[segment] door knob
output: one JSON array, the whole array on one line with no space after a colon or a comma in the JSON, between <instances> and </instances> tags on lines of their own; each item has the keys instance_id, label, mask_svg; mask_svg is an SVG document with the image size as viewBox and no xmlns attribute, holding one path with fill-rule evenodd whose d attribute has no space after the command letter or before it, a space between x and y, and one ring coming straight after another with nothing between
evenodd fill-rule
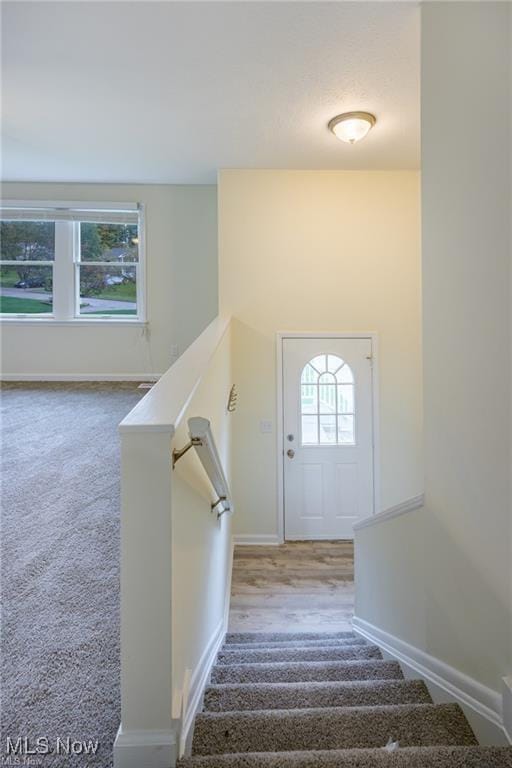
<instances>
[{"instance_id":1,"label":"door knob","mask_svg":"<svg viewBox=\"0 0 512 768\"><path fill-rule=\"evenodd\" d=\"M291 459L293 459L295 455L295 451L293 449L289 449L287 452L287 456Z\"/></svg>"}]
</instances>

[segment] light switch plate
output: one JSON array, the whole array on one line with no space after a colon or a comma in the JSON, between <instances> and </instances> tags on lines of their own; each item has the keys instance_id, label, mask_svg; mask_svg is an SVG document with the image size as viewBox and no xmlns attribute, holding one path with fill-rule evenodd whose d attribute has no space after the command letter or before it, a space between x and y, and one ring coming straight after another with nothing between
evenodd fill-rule
<instances>
[{"instance_id":1,"label":"light switch plate","mask_svg":"<svg viewBox=\"0 0 512 768\"><path fill-rule=\"evenodd\" d=\"M261 420L260 423L260 432L264 434L267 433L272 433L272 422L269 420Z\"/></svg>"}]
</instances>

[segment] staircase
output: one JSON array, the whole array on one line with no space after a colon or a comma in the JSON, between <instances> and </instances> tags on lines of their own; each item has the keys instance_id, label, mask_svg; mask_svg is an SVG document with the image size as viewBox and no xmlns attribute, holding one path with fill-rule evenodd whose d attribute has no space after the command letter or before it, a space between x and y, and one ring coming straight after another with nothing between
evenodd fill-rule
<instances>
[{"instance_id":1,"label":"staircase","mask_svg":"<svg viewBox=\"0 0 512 768\"><path fill-rule=\"evenodd\" d=\"M480 747L458 704L434 704L424 683L419 680L405 680L398 662L383 660L380 649L350 632L332 633L229 633L212 670L211 681L205 692L204 710L196 717L191 756L177 762L180 768L403 768L512 768L512 747Z\"/></svg>"}]
</instances>

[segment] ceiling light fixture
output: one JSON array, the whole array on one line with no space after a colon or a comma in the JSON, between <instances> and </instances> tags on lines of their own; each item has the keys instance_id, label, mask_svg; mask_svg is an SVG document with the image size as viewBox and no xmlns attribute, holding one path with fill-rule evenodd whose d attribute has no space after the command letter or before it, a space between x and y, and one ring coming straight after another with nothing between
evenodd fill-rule
<instances>
[{"instance_id":1,"label":"ceiling light fixture","mask_svg":"<svg viewBox=\"0 0 512 768\"><path fill-rule=\"evenodd\" d=\"M331 119L327 126L337 138L348 143L353 144L364 138L376 122L376 117L371 113L359 111L354 111L341 114Z\"/></svg>"}]
</instances>

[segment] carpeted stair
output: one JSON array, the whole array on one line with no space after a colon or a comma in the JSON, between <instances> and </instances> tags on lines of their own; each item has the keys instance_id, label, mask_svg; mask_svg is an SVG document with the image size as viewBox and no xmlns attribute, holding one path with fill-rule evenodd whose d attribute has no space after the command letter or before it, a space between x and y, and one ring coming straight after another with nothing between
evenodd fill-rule
<instances>
[{"instance_id":1,"label":"carpeted stair","mask_svg":"<svg viewBox=\"0 0 512 768\"><path fill-rule=\"evenodd\" d=\"M203 711L196 717L191 756L180 759L178 768L433 768L512 768L512 748L480 747L460 707L455 704L434 704L424 683L418 680L405 680L398 662L384 661L380 650L350 632L337 633L229 633L212 671L210 684L205 691ZM398 743L392 752L385 748L390 740Z\"/></svg>"}]
</instances>

